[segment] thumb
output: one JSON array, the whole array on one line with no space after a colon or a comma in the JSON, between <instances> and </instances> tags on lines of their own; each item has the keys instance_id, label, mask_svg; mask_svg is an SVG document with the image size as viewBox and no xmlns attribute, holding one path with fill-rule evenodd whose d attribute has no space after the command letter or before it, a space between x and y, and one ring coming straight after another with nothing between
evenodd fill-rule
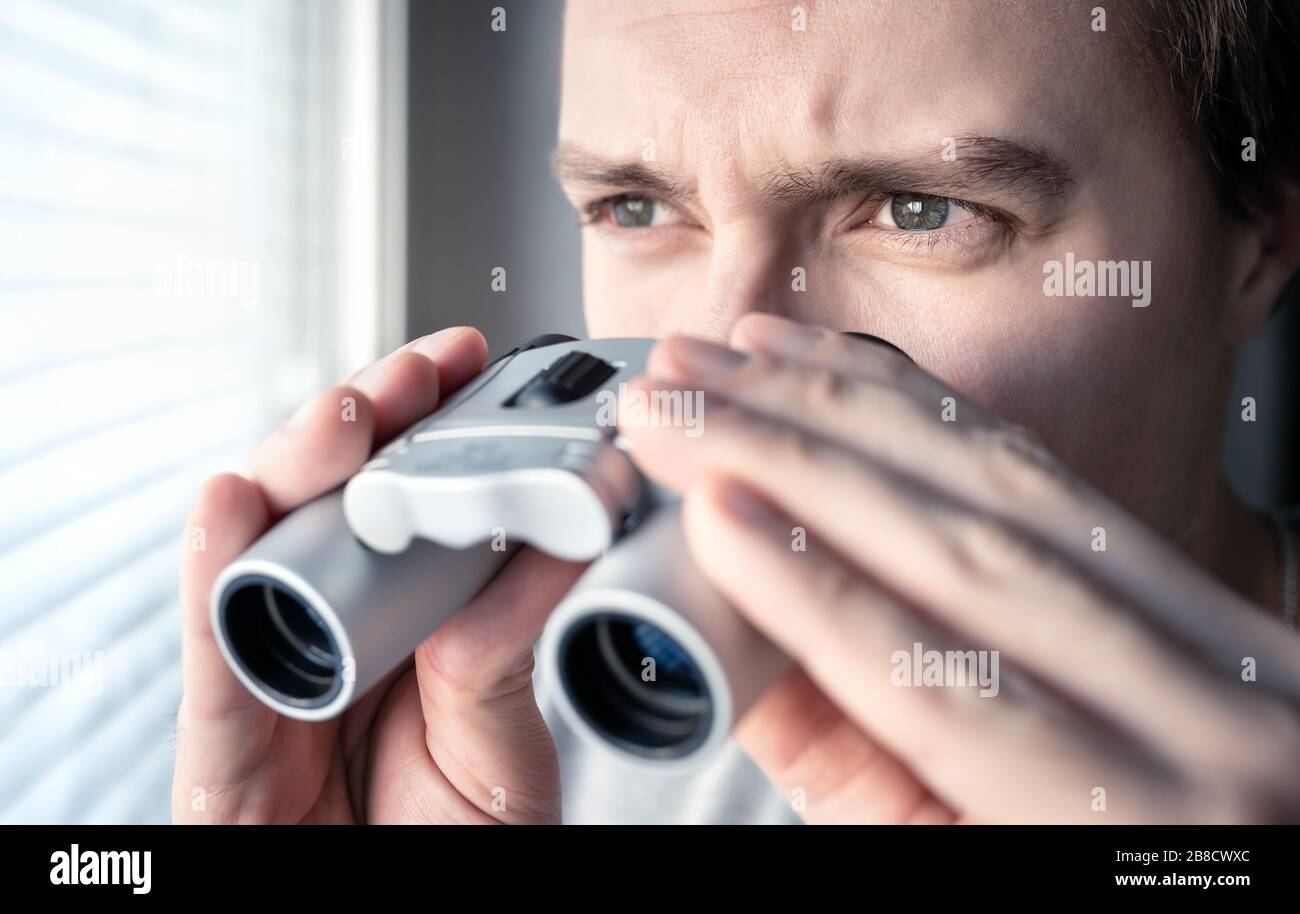
<instances>
[{"instance_id":1,"label":"thumb","mask_svg":"<svg viewBox=\"0 0 1300 914\"><path fill-rule=\"evenodd\" d=\"M470 803L497 820L512 822L554 822L560 819L559 769L554 744L537 704L532 686L533 648L552 609L574 583L585 566L553 558L525 546L481 594L418 647L414 658L428 753L449 783Z\"/></svg>"}]
</instances>

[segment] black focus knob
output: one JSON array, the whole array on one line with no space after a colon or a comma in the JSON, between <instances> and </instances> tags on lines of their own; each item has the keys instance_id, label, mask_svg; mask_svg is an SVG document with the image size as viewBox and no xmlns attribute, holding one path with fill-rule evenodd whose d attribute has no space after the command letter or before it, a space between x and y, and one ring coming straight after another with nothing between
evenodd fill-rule
<instances>
[{"instance_id":1,"label":"black focus knob","mask_svg":"<svg viewBox=\"0 0 1300 914\"><path fill-rule=\"evenodd\" d=\"M617 370L615 366L587 353L575 350L562 357L535 376L506 402L505 406L517 408L533 408L554 406L579 400L597 391Z\"/></svg>"}]
</instances>

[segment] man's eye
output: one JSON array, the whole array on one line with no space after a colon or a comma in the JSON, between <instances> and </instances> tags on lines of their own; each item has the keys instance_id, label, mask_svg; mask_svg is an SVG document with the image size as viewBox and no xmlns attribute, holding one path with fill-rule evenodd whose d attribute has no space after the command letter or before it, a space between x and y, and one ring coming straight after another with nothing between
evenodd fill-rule
<instances>
[{"instance_id":1,"label":"man's eye","mask_svg":"<svg viewBox=\"0 0 1300 914\"><path fill-rule=\"evenodd\" d=\"M620 229L641 229L655 227L672 221L673 209L649 196L624 194L597 201L588 208L587 222L591 224L603 224Z\"/></svg>"},{"instance_id":2,"label":"man's eye","mask_svg":"<svg viewBox=\"0 0 1300 914\"><path fill-rule=\"evenodd\" d=\"M644 197L633 197L629 196L618 198L611 203L611 213L616 223L621 227L630 228L648 227L652 225L655 217L656 205L654 200Z\"/></svg>"},{"instance_id":3,"label":"man's eye","mask_svg":"<svg viewBox=\"0 0 1300 914\"><path fill-rule=\"evenodd\" d=\"M871 221L875 225L912 232L928 231L951 226L975 218L975 214L951 198L912 193L892 194Z\"/></svg>"}]
</instances>

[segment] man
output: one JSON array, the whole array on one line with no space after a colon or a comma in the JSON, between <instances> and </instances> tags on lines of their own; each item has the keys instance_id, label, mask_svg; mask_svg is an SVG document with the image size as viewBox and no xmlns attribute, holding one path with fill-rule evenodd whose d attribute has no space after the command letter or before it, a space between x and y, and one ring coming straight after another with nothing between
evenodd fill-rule
<instances>
[{"instance_id":1,"label":"man","mask_svg":"<svg viewBox=\"0 0 1300 914\"><path fill-rule=\"evenodd\" d=\"M225 668L207 628L206 593L217 570L287 510L343 482L372 450L482 368L486 347L476 331L457 327L416 341L312 401L254 452L246 476L220 476L205 488L191 520L209 531L209 551L185 557L185 693L179 716L174 816L205 821L554 821L575 821L1254 821L1300 817L1300 642L1286 627L1287 541L1242 507L1217 479L1222 412L1234 346L1258 331L1300 263L1299 133L1282 91L1297 81L1296 15L1279 4L1202 0L1181 3L821 2L797 6L739 1L624 3L573 0L567 14L557 174L584 221L584 302L591 336L664 336L644 385L705 391L708 433L692 439L669 427L624 429L643 470L684 493L687 540L712 581L799 664L736 728L738 748L698 776L669 780L633 774L546 724L533 689L531 648L550 610L582 569L525 550L481 596L416 651L413 662L333 724L279 719L244 691ZM996 651L1002 676L993 698L971 686L911 681L895 657L914 648ZM894 342L908 357L833 331L861 331ZM357 397L358 422L336 421L343 396ZM189 810L194 785L210 796L204 814ZM794 528L805 530L807 549L791 549Z\"/></svg>"}]
</instances>

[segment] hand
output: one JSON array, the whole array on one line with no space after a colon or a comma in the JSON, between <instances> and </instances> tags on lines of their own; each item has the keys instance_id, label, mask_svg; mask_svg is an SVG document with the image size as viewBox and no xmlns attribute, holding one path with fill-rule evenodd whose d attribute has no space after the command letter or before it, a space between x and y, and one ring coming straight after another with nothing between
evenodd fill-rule
<instances>
[{"instance_id":1,"label":"hand","mask_svg":"<svg viewBox=\"0 0 1300 914\"><path fill-rule=\"evenodd\" d=\"M737 729L736 736L778 787L803 791L805 819L818 822L1151 821L1257 822L1300 819L1300 640L1259 608L1228 591L1124 511L1075 479L1028 437L956 398L957 422L940 421L945 386L886 348L758 314L739 323L729 348L679 337L660 344L633 390L704 390L704 431L695 438L669 427L624 427L634 458L651 476L685 494L684 523L692 551L709 579L801 667L764 697ZM904 685L916 643L926 651L998 651L994 689L950 683L946 688ZM1097 527L1105 528L1107 551L1092 550ZM1253 658L1257 681L1243 681L1245 658ZM798 551L795 527L806 528L806 551Z\"/></svg>"},{"instance_id":2,"label":"hand","mask_svg":"<svg viewBox=\"0 0 1300 914\"><path fill-rule=\"evenodd\" d=\"M581 568L524 548L473 601L415 650L412 662L392 674L335 721L308 723L280 716L253 697L230 672L214 640L209 621L209 591L218 572L287 512L342 483L359 469L374 448L435 409L441 392L451 392L483 369L487 344L472 328L452 328L415 341L310 401L253 452L246 475L221 475L206 483L187 525L205 530L207 551L186 550L182 570L184 692L177 719L177 751L172 793L173 818L177 823L554 822L561 816L556 752L532 691L533 646L551 609L576 578ZM341 421L342 401L355 400L355 421Z\"/></svg>"}]
</instances>

